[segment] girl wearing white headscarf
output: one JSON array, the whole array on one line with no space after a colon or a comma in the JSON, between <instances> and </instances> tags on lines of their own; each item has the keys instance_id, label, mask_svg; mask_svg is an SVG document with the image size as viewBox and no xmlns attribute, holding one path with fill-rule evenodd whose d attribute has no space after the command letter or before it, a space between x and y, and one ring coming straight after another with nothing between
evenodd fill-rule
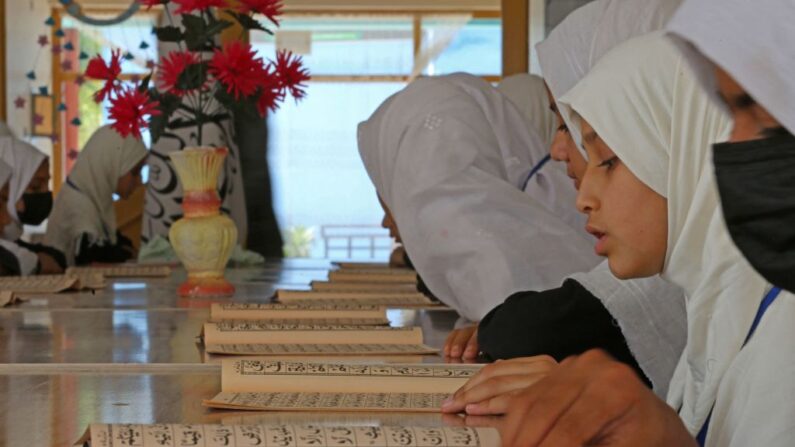
<instances>
[{"instance_id":1,"label":"girl wearing white headscarf","mask_svg":"<svg viewBox=\"0 0 795 447\"><path fill-rule=\"evenodd\" d=\"M117 232L115 212L113 206L113 193L117 194L126 199L140 183L140 170L147 155L146 146L139 140L131 137L123 138L109 126L100 128L93 134L80 154L64 186L58 194L48 227L45 242L63 251L70 265L80 264L125 262L133 257L131 242Z\"/></svg>"},{"instance_id":2,"label":"girl wearing white headscarf","mask_svg":"<svg viewBox=\"0 0 795 447\"><path fill-rule=\"evenodd\" d=\"M661 33L633 40L605 57L595 69L562 100L587 121L627 168L642 182L668 201L668 237L662 276L685 289L688 320L687 344L671 383L667 402L678 411L689 432L696 436L714 408L707 445L790 445L795 415L792 375L795 370L795 354L788 344L794 334L790 318L795 312L795 297L785 292L771 305L763 321L747 345L743 347L760 304L770 287L749 265L731 241L723 221L709 156L710 144L727 139L731 126L730 118L702 87L697 74L673 42Z\"/></svg>"},{"instance_id":3,"label":"girl wearing white headscarf","mask_svg":"<svg viewBox=\"0 0 795 447\"><path fill-rule=\"evenodd\" d=\"M9 200L6 208L11 221L3 227L3 239L0 243L17 258L19 269L18 274L27 275L38 273L61 273L65 267L65 258L59 251L41 244L31 244L20 239L23 233L23 224L37 225L43 222L51 210L52 198L49 188L49 165L47 156L31 145L16 138L5 123L0 122L0 159L12 168L12 175L9 181Z\"/></svg>"},{"instance_id":4,"label":"girl wearing white headscarf","mask_svg":"<svg viewBox=\"0 0 795 447\"><path fill-rule=\"evenodd\" d=\"M369 120L359 125L359 149L366 168L381 198L395 218L405 247L418 272L435 296L455 309L468 320L477 321L506 297L518 291L556 286L566 274L590 269L598 261L587 247L587 233L571 227L554 214L553 201L558 187L571 188L570 182L558 183L544 168L530 179L537 186L527 193L520 191L530 171L543 155L543 141L526 127L522 116L510 102L480 78L458 74L437 78L418 80L383 103Z\"/></svg>"},{"instance_id":5,"label":"girl wearing white headscarf","mask_svg":"<svg viewBox=\"0 0 795 447\"><path fill-rule=\"evenodd\" d=\"M12 168L0 160L0 226L9 225L12 221L6 207L9 200L9 184L12 174ZM0 240L0 275L20 275L20 267L18 258L10 248L16 250L16 245L5 240Z\"/></svg>"},{"instance_id":6,"label":"girl wearing white headscarf","mask_svg":"<svg viewBox=\"0 0 795 447\"><path fill-rule=\"evenodd\" d=\"M659 396L666 396L669 382L685 343L686 335L685 307L681 289L657 276L642 279L618 280L604 262L590 272L573 274L560 289L520 294L510 298L481 322L479 330L479 347L492 358L509 358L549 354L557 359L599 346L621 361L634 367ZM678 0L596 0L574 11L552 31L549 37L537 46L541 66L552 95L558 98L577 83L606 52L626 39L661 29L678 4ZM592 341L591 345L576 341L570 331L554 331L555 327L563 328L569 324L578 324L581 335ZM574 126L568 125L558 130L576 135ZM505 374L515 375L514 366L505 364ZM550 312L547 302L558 302L561 306ZM556 334L556 344L545 340L551 332ZM498 377L504 373L493 369L488 373ZM571 163L571 169L578 177L577 163ZM551 346L559 346L557 351L548 351ZM459 398L459 407L467 402ZM566 109L565 105L558 103L559 109ZM489 392L504 393L506 389ZM515 386L522 386L521 380Z\"/></svg>"}]
</instances>

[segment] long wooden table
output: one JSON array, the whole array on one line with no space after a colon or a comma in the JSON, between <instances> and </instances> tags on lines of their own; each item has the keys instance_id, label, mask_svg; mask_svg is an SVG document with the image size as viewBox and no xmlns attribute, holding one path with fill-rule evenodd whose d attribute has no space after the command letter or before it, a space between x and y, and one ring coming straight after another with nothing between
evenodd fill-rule
<instances>
[{"instance_id":1,"label":"long wooden table","mask_svg":"<svg viewBox=\"0 0 795 447\"><path fill-rule=\"evenodd\" d=\"M175 271L170 278L139 280L114 280L102 291L38 296L0 312L0 445L17 446L72 445L90 422L169 423L297 423L425 425L457 424L457 418L438 415L329 413L246 413L210 410L201 406L201 400L214 396L220 390L220 367L216 358L206 355L196 340L201 326L209 317L209 301L180 299L174 291L184 277L184 271ZM267 302L277 287L302 288L312 280L324 280L330 265L327 261L286 261L255 269L231 269L228 276L239 292L227 302ZM440 348L458 316L453 311L393 309L388 311L389 320L395 326L418 325L424 329L426 344ZM426 362L442 362L440 356L426 356L419 360Z\"/></svg>"}]
</instances>

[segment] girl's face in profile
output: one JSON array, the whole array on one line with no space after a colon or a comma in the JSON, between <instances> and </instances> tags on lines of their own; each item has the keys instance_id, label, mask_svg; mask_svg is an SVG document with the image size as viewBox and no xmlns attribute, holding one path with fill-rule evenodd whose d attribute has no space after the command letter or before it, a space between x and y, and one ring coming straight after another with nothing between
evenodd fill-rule
<instances>
[{"instance_id":1,"label":"girl's face in profile","mask_svg":"<svg viewBox=\"0 0 795 447\"><path fill-rule=\"evenodd\" d=\"M400 234L396 223L389 208L387 206L379 196L378 199L381 206L384 211L384 216L381 223L382 227L389 230L389 235L398 243L402 242Z\"/></svg>"},{"instance_id":2,"label":"girl's face in profile","mask_svg":"<svg viewBox=\"0 0 795 447\"><path fill-rule=\"evenodd\" d=\"M623 279L645 277L660 273L664 266L667 244L667 200L638 179L620 160L584 119L582 125L583 143L588 156L587 166L577 198L577 208L588 216L588 231L598 239L595 248L597 254L608 258L610 269L616 277Z\"/></svg>"},{"instance_id":3,"label":"girl's face in profile","mask_svg":"<svg viewBox=\"0 0 795 447\"><path fill-rule=\"evenodd\" d=\"M146 162L146 158L144 158L132 169L127 173L118 179L116 193L123 199L127 199L132 195L134 191L142 185L141 171Z\"/></svg>"},{"instance_id":4,"label":"girl's face in profile","mask_svg":"<svg viewBox=\"0 0 795 447\"><path fill-rule=\"evenodd\" d=\"M549 89L547 87L547 93L551 109L556 116L557 129L550 147L550 155L553 160L566 163L567 171L567 175L573 180L575 188L579 189L581 181L585 171L587 162L580 152L575 143L562 116L559 111Z\"/></svg>"},{"instance_id":5,"label":"girl's face in profile","mask_svg":"<svg viewBox=\"0 0 795 447\"><path fill-rule=\"evenodd\" d=\"M737 83L735 79L721 68L715 68L718 92L731 113L734 123L730 141L737 142L764 138L782 129L781 123L777 120L764 108L760 105Z\"/></svg>"}]
</instances>

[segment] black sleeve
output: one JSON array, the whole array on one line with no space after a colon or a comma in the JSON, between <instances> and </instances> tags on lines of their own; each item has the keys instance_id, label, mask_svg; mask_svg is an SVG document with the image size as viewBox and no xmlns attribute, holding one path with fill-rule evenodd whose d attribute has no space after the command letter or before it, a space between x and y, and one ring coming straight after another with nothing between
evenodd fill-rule
<instances>
[{"instance_id":1,"label":"black sleeve","mask_svg":"<svg viewBox=\"0 0 795 447\"><path fill-rule=\"evenodd\" d=\"M605 350L616 359L632 367L645 382L651 386L629 349L625 339L617 323L601 302L578 282L568 279L560 288L537 292L521 292L514 294L484 317L478 328L478 343L483 355L492 360L531 356L546 354L560 361L569 356L579 354L590 349L599 348Z\"/></svg>"},{"instance_id":2,"label":"black sleeve","mask_svg":"<svg viewBox=\"0 0 795 447\"><path fill-rule=\"evenodd\" d=\"M10 251L0 246L0 276L16 276L21 274L21 269L18 261L15 255Z\"/></svg>"},{"instance_id":3,"label":"black sleeve","mask_svg":"<svg viewBox=\"0 0 795 447\"><path fill-rule=\"evenodd\" d=\"M123 237L118 238L116 244L111 244L107 241L103 244L91 244L85 234L80 239L80 247L74 262L78 265L87 265L93 263L122 263L132 259L132 247L130 241Z\"/></svg>"},{"instance_id":4,"label":"black sleeve","mask_svg":"<svg viewBox=\"0 0 795 447\"><path fill-rule=\"evenodd\" d=\"M21 240L17 240L16 244L31 251L35 253L44 253L52 257L61 268L63 270L65 270L67 266L66 263L66 259L63 253L55 248L41 244L34 244Z\"/></svg>"}]
</instances>

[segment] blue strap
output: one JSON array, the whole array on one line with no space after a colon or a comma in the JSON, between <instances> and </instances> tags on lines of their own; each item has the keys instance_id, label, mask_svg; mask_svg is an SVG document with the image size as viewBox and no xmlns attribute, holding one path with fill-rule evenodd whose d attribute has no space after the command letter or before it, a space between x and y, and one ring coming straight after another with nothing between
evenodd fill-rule
<instances>
[{"instance_id":1,"label":"blue strap","mask_svg":"<svg viewBox=\"0 0 795 447\"><path fill-rule=\"evenodd\" d=\"M551 156L548 154L538 162L532 169L525 180L522 185L522 190L524 190L533 176L551 159Z\"/></svg>"},{"instance_id":2,"label":"blue strap","mask_svg":"<svg viewBox=\"0 0 795 447\"><path fill-rule=\"evenodd\" d=\"M761 302L751 327L743 344L743 348L746 345L757 328L763 316L771 304L774 302L781 292L781 288L777 287L773 287L766 295ZM706 437L710 423L712 413L712 409L696 438L698 445L702 447L705 445Z\"/></svg>"}]
</instances>

